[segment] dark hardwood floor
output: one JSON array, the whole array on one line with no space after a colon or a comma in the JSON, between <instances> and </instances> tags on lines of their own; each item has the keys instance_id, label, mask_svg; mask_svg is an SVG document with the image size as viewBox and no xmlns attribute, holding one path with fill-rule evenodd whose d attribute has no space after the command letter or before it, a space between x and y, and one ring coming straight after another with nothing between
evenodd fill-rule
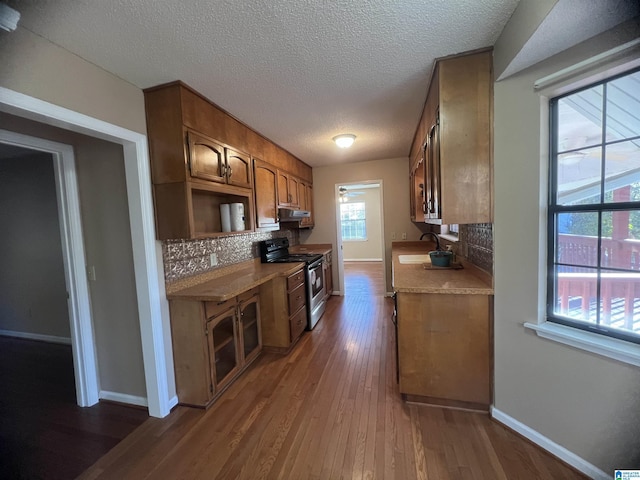
<instances>
[{"instance_id":1,"label":"dark hardwood floor","mask_svg":"<svg viewBox=\"0 0 640 480\"><path fill-rule=\"evenodd\" d=\"M76 402L71 346L4 337L0 337L0 479L74 479L149 418L146 409L133 408L104 402L89 408L77 407Z\"/></svg>"},{"instance_id":2,"label":"dark hardwood floor","mask_svg":"<svg viewBox=\"0 0 640 480\"><path fill-rule=\"evenodd\" d=\"M390 320L392 300L384 297L379 287L364 287L375 283L359 278L360 289L347 290L345 297L331 297L323 317L312 332L307 332L289 355L263 354L223 395L208 411L179 406L165 419L150 418L84 473L80 479L337 479L341 478L399 480L424 479L432 480L449 479L505 480L518 479L574 479L585 478L542 450L482 414L451 410L406 403L400 397L395 379L394 334ZM344 276L355 279L362 273L352 276L348 267Z\"/></svg>"}]
</instances>

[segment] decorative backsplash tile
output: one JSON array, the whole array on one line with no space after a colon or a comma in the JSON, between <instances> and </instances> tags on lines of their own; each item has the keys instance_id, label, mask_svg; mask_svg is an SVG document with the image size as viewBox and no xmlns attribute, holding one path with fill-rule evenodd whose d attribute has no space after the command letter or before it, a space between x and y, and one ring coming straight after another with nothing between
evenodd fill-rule
<instances>
[{"instance_id":1,"label":"decorative backsplash tile","mask_svg":"<svg viewBox=\"0 0 640 480\"><path fill-rule=\"evenodd\" d=\"M465 244L466 256L469 261L488 273L493 273L493 239L492 224L470 224L468 225L460 225L460 233L461 239Z\"/></svg>"},{"instance_id":2,"label":"decorative backsplash tile","mask_svg":"<svg viewBox=\"0 0 640 480\"><path fill-rule=\"evenodd\" d=\"M259 257L259 251L258 242L273 238L288 237L291 246L299 244L299 233L297 229L285 229L277 231L240 234L232 234L228 236L196 240L167 240L162 243L163 258L165 277L165 282L170 283L183 278L207 272L222 267L246 261ZM210 256L213 252L217 254L218 265L210 267Z\"/></svg>"}]
</instances>

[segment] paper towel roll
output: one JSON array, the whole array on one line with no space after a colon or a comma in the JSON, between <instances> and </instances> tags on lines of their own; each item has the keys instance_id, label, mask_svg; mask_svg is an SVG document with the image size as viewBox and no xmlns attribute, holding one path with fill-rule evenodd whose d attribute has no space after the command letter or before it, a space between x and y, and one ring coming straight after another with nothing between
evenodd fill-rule
<instances>
[{"instance_id":1,"label":"paper towel roll","mask_svg":"<svg viewBox=\"0 0 640 480\"><path fill-rule=\"evenodd\" d=\"M240 203L231 203L230 208L231 230L234 231L241 231L245 230L244 204Z\"/></svg>"},{"instance_id":2,"label":"paper towel roll","mask_svg":"<svg viewBox=\"0 0 640 480\"><path fill-rule=\"evenodd\" d=\"M231 227L230 204L220 204L221 226L223 232L231 232Z\"/></svg>"}]
</instances>

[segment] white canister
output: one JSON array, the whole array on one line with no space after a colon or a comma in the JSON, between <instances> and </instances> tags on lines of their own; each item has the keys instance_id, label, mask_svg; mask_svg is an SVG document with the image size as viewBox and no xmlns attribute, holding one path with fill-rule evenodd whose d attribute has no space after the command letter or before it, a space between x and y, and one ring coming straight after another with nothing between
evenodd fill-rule
<instances>
[{"instance_id":1,"label":"white canister","mask_svg":"<svg viewBox=\"0 0 640 480\"><path fill-rule=\"evenodd\" d=\"M244 203L231 203L230 207L231 231L241 231L245 230L245 229Z\"/></svg>"}]
</instances>

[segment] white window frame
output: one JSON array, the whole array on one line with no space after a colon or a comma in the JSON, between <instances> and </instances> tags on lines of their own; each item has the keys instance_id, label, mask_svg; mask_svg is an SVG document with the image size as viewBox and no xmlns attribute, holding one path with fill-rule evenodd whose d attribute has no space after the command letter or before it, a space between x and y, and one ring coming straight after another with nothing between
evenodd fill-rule
<instances>
[{"instance_id":1,"label":"white window frame","mask_svg":"<svg viewBox=\"0 0 640 480\"><path fill-rule=\"evenodd\" d=\"M549 160L549 99L562 94L636 68L640 65L638 54L640 47L640 39L637 39L549 75L536 81L533 86L540 97L540 159L547 159L547 163L541 161L541 194L539 224L539 277L538 318L534 321L524 323L524 327L535 332L539 337L635 366L640 366L640 345L619 339L585 331L546 320L546 289L547 267L546 257L547 241L547 211Z\"/></svg>"}]
</instances>

